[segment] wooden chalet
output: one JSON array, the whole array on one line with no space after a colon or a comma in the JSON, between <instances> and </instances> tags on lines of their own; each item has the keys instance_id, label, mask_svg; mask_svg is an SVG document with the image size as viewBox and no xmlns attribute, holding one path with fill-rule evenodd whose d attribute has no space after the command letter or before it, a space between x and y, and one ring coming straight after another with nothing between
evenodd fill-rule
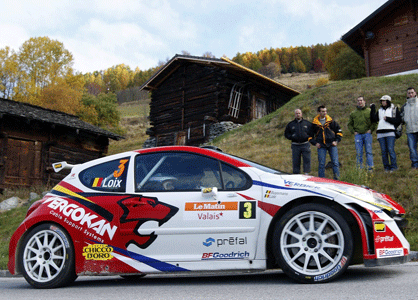
<instances>
[{"instance_id":1,"label":"wooden chalet","mask_svg":"<svg viewBox=\"0 0 418 300\"><path fill-rule=\"evenodd\" d=\"M367 76L380 76L394 74L399 74L418 73L418 24L417 20L418 10L418 0L389 0L369 16L340 38L356 52L365 59L366 70Z\"/></svg>"},{"instance_id":2,"label":"wooden chalet","mask_svg":"<svg viewBox=\"0 0 418 300\"><path fill-rule=\"evenodd\" d=\"M110 138L118 141L122 137L82 121L78 117L60 112L46 109L32 105L0 98L0 191L7 187L24 186L29 186L41 184L54 184L63 178L63 174L54 172L51 167L52 163L64 160L71 164L76 164L85 162L106 155Z\"/></svg>"},{"instance_id":3,"label":"wooden chalet","mask_svg":"<svg viewBox=\"0 0 418 300\"><path fill-rule=\"evenodd\" d=\"M299 92L225 58L220 59L180 55L176 55L153 75L140 89L151 91L150 116L151 127L147 132L150 136L156 138L156 146L171 145L200 145L208 140L208 128L212 124L224 121L231 121L238 124L243 124L262 117L274 111L300 93Z\"/></svg>"}]
</instances>

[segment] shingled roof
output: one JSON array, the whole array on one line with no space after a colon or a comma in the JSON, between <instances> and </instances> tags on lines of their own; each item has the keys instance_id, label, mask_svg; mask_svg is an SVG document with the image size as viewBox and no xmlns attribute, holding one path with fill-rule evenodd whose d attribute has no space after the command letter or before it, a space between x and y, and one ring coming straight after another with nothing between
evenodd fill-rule
<instances>
[{"instance_id":1,"label":"shingled roof","mask_svg":"<svg viewBox=\"0 0 418 300\"><path fill-rule=\"evenodd\" d=\"M247 78L272 87L286 94L293 96L296 96L301 93L281 83L267 77L248 68L223 57L221 59L186 55L181 55L177 54L161 68L146 82L140 87L140 90L147 90L151 91L155 89L184 62L190 62L203 65L209 65L216 66L223 69L235 71L245 75Z\"/></svg>"},{"instance_id":2,"label":"shingled roof","mask_svg":"<svg viewBox=\"0 0 418 300\"><path fill-rule=\"evenodd\" d=\"M388 0L376 10L362 21L341 37L342 42L343 41L357 53L364 58L364 52L362 47L365 39L365 35L368 31L372 32L375 26L381 22L385 20L389 19L394 10L395 10L409 0L405 1L393 0ZM410 1L411 4L415 2L416 4L416 0L414 1Z\"/></svg>"},{"instance_id":3,"label":"shingled roof","mask_svg":"<svg viewBox=\"0 0 418 300\"><path fill-rule=\"evenodd\" d=\"M57 111L52 110L29 104L0 98L0 115L2 116L7 115L30 120L34 120L46 123L48 123L76 129L90 133L107 137L117 141L123 138L123 137L83 121L76 116Z\"/></svg>"}]
</instances>

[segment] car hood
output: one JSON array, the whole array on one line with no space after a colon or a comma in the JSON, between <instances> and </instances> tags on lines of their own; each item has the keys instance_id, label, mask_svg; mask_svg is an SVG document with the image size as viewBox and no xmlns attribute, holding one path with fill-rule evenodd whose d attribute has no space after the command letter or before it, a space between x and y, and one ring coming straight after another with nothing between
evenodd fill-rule
<instances>
[{"instance_id":1,"label":"car hood","mask_svg":"<svg viewBox=\"0 0 418 300\"><path fill-rule=\"evenodd\" d=\"M386 210L394 210L401 213L405 210L397 203L392 200L389 196L375 191L367 187L330 179L303 175L284 175L264 174L260 176L261 181L266 184L279 185L289 189L296 189L313 192L314 193L323 195L327 197L334 198L340 195L344 195L360 201L368 203Z\"/></svg>"}]
</instances>

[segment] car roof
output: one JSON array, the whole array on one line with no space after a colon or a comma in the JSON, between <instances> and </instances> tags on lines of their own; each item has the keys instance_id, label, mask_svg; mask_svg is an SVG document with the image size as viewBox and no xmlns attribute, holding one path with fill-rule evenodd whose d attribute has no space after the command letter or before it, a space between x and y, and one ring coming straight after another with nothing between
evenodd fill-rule
<instances>
[{"instance_id":1,"label":"car roof","mask_svg":"<svg viewBox=\"0 0 418 300\"><path fill-rule=\"evenodd\" d=\"M141 154L146 154L160 152L186 152L199 154L208 156L225 162L238 167L250 167L250 165L243 162L228 155L226 155L218 150L208 149L210 148L205 148L190 146L164 146L160 147L141 149L134 151Z\"/></svg>"}]
</instances>

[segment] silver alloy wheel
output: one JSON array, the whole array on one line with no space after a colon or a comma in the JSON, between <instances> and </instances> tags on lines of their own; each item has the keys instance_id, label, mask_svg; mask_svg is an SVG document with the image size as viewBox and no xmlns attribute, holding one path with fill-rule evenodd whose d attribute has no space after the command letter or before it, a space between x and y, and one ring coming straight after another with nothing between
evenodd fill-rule
<instances>
[{"instance_id":1,"label":"silver alloy wheel","mask_svg":"<svg viewBox=\"0 0 418 300\"><path fill-rule=\"evenodd\" d=\"M36 282L49 282L59 275L64 267L66 258L66 249L64 241L56 231L48 230L41 230L33 235L25 245L23 257L23 265L28 276Z\"/></svg>"},{"instance_id":2,"label":"silver alloy wheel","mask_svg":"<svg viewBox=\"0 0 418 300\"><path fill-rule=\"evenodd\" d=\"M333 269L341 261L344 250L344 236L342 230L335 220L326 214L316 211L306 211L296 215L287 222L283 229L280 239L280 246L283 257L289 267L298 272L312 276L323 274Z\"/></svg>"}]
</instances>

